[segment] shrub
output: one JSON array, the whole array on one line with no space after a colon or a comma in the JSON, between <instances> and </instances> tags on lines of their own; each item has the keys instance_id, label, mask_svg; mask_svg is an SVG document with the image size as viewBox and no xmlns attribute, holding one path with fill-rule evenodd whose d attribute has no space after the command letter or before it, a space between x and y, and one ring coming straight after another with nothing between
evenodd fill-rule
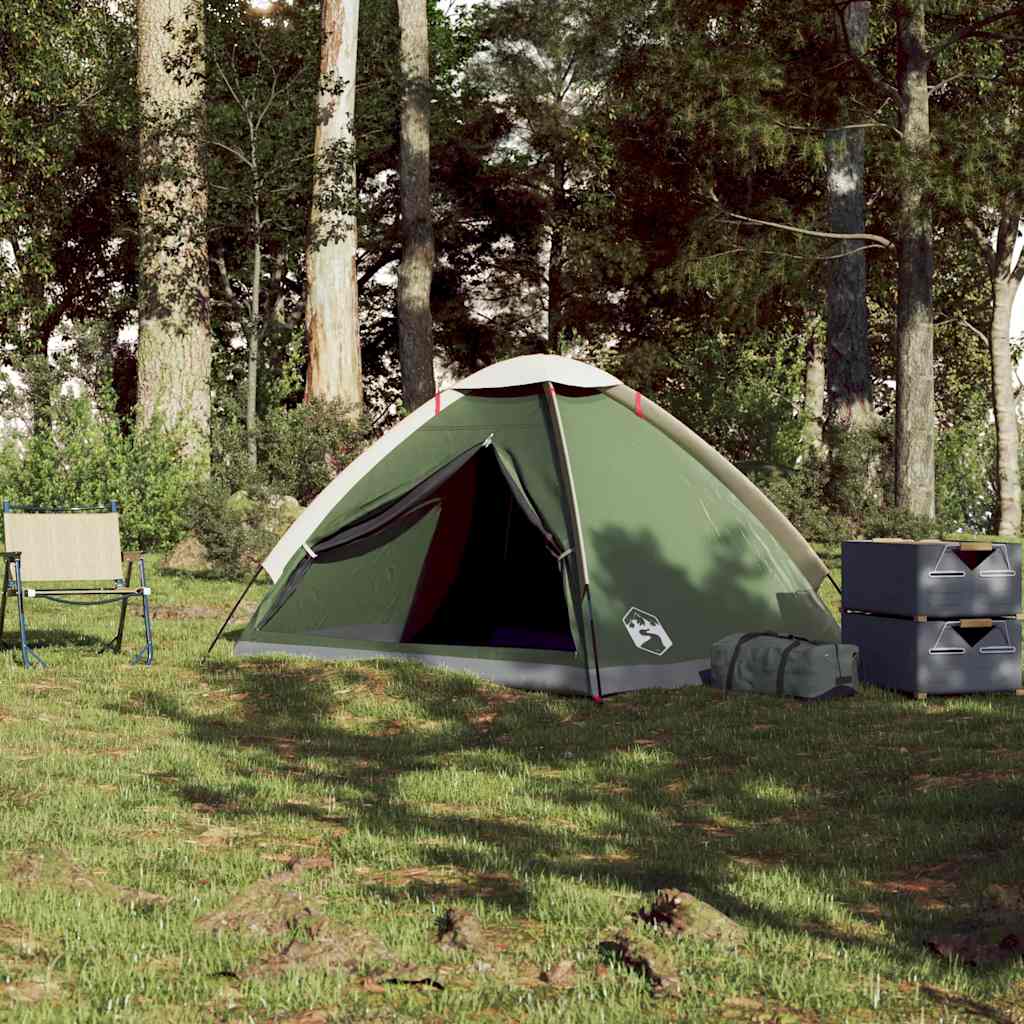
<instances>
[{"instance_id":1,"label":"shrub","mask_svg":"<svg viewBox=\"0 0 1024 1024\"><path fill-rule=\"evenodd\" d=\"M232 416L223 416L215 425L212 438L212 470L210 480L194 488L192 529L205 548L215 572L238 578L252 571L253 564L273 547L287 523L270 511L275 496L290 496L307 505L365 446L370 432L365 421L354 425L345 416L341 404L315 401L290 409L274 408L260 422L257 438L258 466L250 466L244 423Z\"/></svg>"},{"instance_id":2,"label":"shrub","mask_svg":"<svg viewBox=\"0 0 1024 1024\"><path fill-rule=\"evenodd\" d=\"M214 571L222 575L236 578L252 572L256 564L276 543L279 532L271 529L265 512L271 495L265 488L251 486L249 490L232 492L225 481L215 476L195 486L192 498L193 521L192 530L204 546Z\"/></svg>"},{"instance_id":3,"label":"shrub","mask_svg":"<svg viewBox=\"0 0 1024 1024\"><path fill-rule=\"evenodd\" d=\"M116 499L120 504L122 544L127 548L156 550L170 546L180 539L190 525L189 497L198 476L196 464L183 456L179 437L154 427L123 432L108 394L96 409L88 399L63 397L52 404L50 430L37 430L28 438L8 438L0 448L0 493L13 503L54 508L97 505Z\"/></svg>"},{"instance_id":4,"label":"shrub","mask_svg":"<svg viewBox=\"0 0 1024 1024\"><path fill-rule=\"evenodd\" d=\"M961 529L971 533L990 534L996 529L998 497L996 483L996 439L994 426L987 422L987 416L983 419L968 420L939 431L936 449L936 502L940 518L949 530Z\"/></svg>"},{"instance_id":5,"label":"shrub","mask_svg":"<svg viewBox=\"0 0 1024 1024\"><path fill-rule=\"evenodd\" d=\"M259 421L257 436L257 467L250 466L244 422L236 415L225 414L215 422L212 434L213 474L226 488L229 495L240 490L266 489L267 493L293 496L302 504L308 504L366 445L369 434L368 424L362 421L354 425L347 419L341 404L315 400L292 408L274 408Z\"/></svg>"}]
</instances>

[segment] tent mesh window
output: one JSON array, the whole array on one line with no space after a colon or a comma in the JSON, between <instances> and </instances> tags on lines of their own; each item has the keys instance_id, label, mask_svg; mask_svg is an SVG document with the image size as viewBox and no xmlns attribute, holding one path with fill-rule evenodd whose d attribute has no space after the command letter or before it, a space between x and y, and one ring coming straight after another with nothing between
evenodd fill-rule
<instances>
[{"instance_id":1,"label":"tent mesh window","mask_svg":"<svg viewBox=\"0 0 1024 1024\"><path fill-rule=\"evenodd\" d=\"M422 569L402 641L419 644L519 648L565 651L575 651L559 565L536 527L528 521L493 457L476 457L441 488L441 514Z\"/></svg>"}]
</instances>

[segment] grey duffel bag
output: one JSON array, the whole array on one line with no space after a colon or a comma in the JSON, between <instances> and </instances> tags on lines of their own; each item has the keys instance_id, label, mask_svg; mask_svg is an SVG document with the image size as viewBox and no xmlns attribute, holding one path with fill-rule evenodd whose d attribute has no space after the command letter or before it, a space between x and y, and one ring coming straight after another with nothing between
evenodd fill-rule
<instances>
[{"instance_id":1,"label":"grey duffel bag","mask_svg":"<svg viewBox=\"0 0 1024 1024\"><path fill-rule=\"evenodd\" d=\"M712 646L711 666L714 685L724 691L766 693L812 700L855 695L858 682L858 649L855 645L836 643L819 643L800 637L769 632L728 635Z\"/></svg>"}]
</instances>

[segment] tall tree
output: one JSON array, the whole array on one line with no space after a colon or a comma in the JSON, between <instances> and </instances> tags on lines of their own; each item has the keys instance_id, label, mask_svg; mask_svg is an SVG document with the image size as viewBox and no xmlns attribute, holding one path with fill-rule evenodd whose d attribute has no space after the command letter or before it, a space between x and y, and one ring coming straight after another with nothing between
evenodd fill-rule
<instances>
[{"instance_id":1,"label":"tall tree","mask_svg":"<svg viewBox=\"0 0 1024 1024\"><path fill-rule=\"evenodd\" d=\"M430 183L430 75L427 10L426 0L397 0L403 84L400 123L400 159L402 251L398 282L399 347L404 403L407 409L414 409L431 396L435 391L430 298L434 256L434 239Z\"/></svg>"},{"instance_id":2,"label":"tall tree","mask_svg":"<svg viewBox=\"0 0 1024 1024\"><path fill-rule=\"evenodd\" d=\"M322 0L320 86L317 103L314 186L306 259L307 293L305 318L308 346L306 397L341 401L354 419L362 413L363 389L356 268L357 250L357 224L354 210L355 178L353 124L355 101L359 0Z\"/></svg>"},{"instance_id":3,"label":"tall tree","mask_svg":"<svg viewBox=\"0 0 1024 1024\"><path fill-rule=\"evenodd\" d=\"M901 172L899 206L896 413L896 505L915 514L931 517L936 513L934 473L935 437L933 289L934 272L932 210L927 195L931 153L930 104L928 76L930 61L927 45L926 0L912 0L897 7L896 16L899 123L904 162Z\"/></svg>"},{"instance_id":4,"label":"tall tree","mask_svg":"<svg viewBox=\"0 0 1024 1024\"><path fill-rule=\"evenodd\" d=\"M1019 460L1019 424L1010 319L1024 273L1024 263L1019 254L1024 203L1024 183L1020 171L1024 148L1019 119L1024 106L1024 38L1008 18L1002 25L992 17L1003 12L994 4L973 12L976 21L960 31L983 30L955 49L940 50L936 75L943 83L933 100L941 160L957 171L939 184L938 194L943 242L950 238L952 251L943 253L943 263L968 270L976 265L975 254L980 254L986 280L985 301L975 309L943 308L944 320L967 328L984 341L989 353L990 395L996 430L997 530L1004 535L1018 535L1022 526ZM962 248L973 236L978 244L975 252ZM956 299L972 290L959 285ZM971 75L961 74L963 65L970 65Z\"/></svg>"},{"instance_id":5,"label":"tall tree","mask_svg":"<svg viewBox=\"0 0 1024 1024\"><path fill-rule=\"evenodd\" d=\"M209 68L207 134L209 151L210 241L214 287L212 309L215 331L237 343L240 335L245 340L245 420L250 463L257 463L258 416L272 396L283 398L281 364L293 342L293 330L302 320L301 271L311 190L310 129L307 115L318 85L317 59L320 36L320 9L307 1L265 12L258 17L232 0L207 0L207 64ZM221 346L214 368L218 385L222 361L237 363L234 346ZM240 367L230 364L225 375L237 380Z\"/></svg>"},{"instance_id":6,"label":"tall tree","mask_svg":"<svg viewBox=\"0 0 1024 1024\"><path fill-rule=\"evenodd\" d=\"M207 450L209 441L211 340L209 317L209 274L206 230L207 196L201 144L205 86L203 60L204 12L202 0L139 0L137 7L138 47L137 84L141 104L139 223L140 253L138 371L139 378L137 416L142 425L156 420L183 433L188 451L199 454Z\"/></svg>"},{"instance_id":7,"label":"tall tree","mask_svg":"<svg viewBox=\"0 0 1024 1024\"><path fill-rule=\"evenodd\" d=\"M837 243L837 259L832 261L827 284L827 310L829 418L833 426L841 431L870 428L878 421L872 405L872 380L868 326L866 251L862 241L847 239ZM830 230L835 233L853 235L865 233L865 131L852 104L843 103L838 110L842 124L825 131ZM835 13L838 52L856 59L862 59L868 43L871 3L867 0L847 0Z\"/></svg>"},{"instance_id":8,"label":"tall tree","mask_svg":"<svg viewBox=\"0 0 1024 1024\"><path fill-rule=\"evenodd\" d=\"M133 315L136 266L133 146L135 78L122 69L133 60L134 23L119 4L92 0L25 0L0 7L0 216L0 333L3 364L15 366L26 382L32 420L41 429L47 424L50 397L56 382L47 355L49 343L76 318L108 321L113 335Z\"/></svg>"},{"instance_id":9,"label":"tall tree","mask_svg":"<svg viewBox=\"0 0 1024 1024\"><path fill-rule=\"evenodd\" d=\"M1015 301L1024 277L1024 253L1018 252L1021 235L1021 215L1019 207L1002 210L995 235L995 242L986 249L992 292L992 311L988 331L990 347L992 402L997 432L998 533L1005 536L1019 535L1021 531L1021 497L1019 432L1017 404L1013 386L1014 372L1011 344L1011 318Z\"/></svg>"}]
</instances>

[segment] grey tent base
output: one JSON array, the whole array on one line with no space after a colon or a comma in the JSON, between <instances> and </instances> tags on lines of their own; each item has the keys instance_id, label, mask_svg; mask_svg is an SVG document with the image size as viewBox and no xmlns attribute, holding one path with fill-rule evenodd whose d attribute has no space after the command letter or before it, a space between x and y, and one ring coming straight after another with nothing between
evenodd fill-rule
<instances>
[{"instance_id":1,"label":"grey tent base","mask_svg":"<svg viewBox=\"0 0 1024 1024\"><path fill-rule=\"evenodd\" d=\"M269 643L238 641L234 649L235 656L270 655L277 654L337 661L368 661L382 659L406 660L441 668L470 673L510 686L564 694L589 695L589 684L586 670L579 666L494 659L342 648L313 645ZM702 659L684 662L653 665L602 667L600 671L601 689L604 696L643 689L671 689L701 685L701 672L709 669L709 660Z\"/></svg>"}]
</instances>

